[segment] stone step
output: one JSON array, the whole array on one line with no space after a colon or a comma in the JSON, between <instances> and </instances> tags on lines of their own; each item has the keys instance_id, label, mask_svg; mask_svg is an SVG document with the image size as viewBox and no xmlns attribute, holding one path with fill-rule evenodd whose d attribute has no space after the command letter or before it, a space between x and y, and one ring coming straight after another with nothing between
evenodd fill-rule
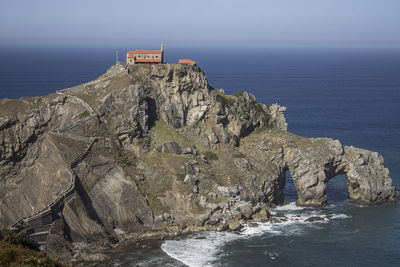
<instances>
[{"instance_id":1,"label":"stone step","mask_svg":"<svg viewBox=\"0 0 400 267\"><path fill-rule=\"evenodd\" d=\"M35 233L47 231L48 232L51 227L51 224L47 224L47 225L40 226L28 228L26 231L26 235L30 235Z\"/></svg>"},{"instance_id":2,"label":"stone step","mask_svg":"<svg viewBox=\"0 0 400 267\"><path fill-rule=\"evenodd\" d=\"M40 232L29 235L28 237L30 237L35 243L46 242L48 235L49 232L47 231L45 232Z\"/></svg>"},{"instance_id":3,"label":"stone step","mask_svg":"<svg viewBox=\"0 0 400 267\"><path fill-rule=\"evenodd\" d=\"M32 237L44 235L48 235L49 232L47 231L43 231L41 232L37 232L27 235L30 237Z\"/></svg>"}]
</instances>

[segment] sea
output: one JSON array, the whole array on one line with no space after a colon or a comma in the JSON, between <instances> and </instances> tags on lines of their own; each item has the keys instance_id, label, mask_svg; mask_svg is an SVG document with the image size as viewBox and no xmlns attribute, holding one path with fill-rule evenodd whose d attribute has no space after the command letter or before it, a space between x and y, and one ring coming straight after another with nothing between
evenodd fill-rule
<instances>
[{"instance_id":1,"label":"sea","mask_svg":"<svg viewBox=\"0 0 400 267\"><path fill-rule=\"evenodd\" d=\"M258 101L267 104L277 103L287 108L285 114L289 132L308 137L329 137L340 140L343 145L350 145L375 151L383 156L394 185L400 190L400 49L376 48L247 47L228 48L218 47L165 47L166 62L173 63L180 58L189 58L195 60L207 75L210 85L231 94L241 91L247 91L255 95ZM360 206L347 202L346 176L342 175L330 180L327 191L329 206L322 208L311 208L297 207L295 203L297 196L289 172L285 192L287 204L273 210L274 213L282 213L290 219L282 224L261 223L258 227L245 227L241 233L217 232L204 232L182 236L155 242L151 245L140 248L127 246L117 251L110 251L110 266L400 266L400 203L375 206ZM0 98L14 98L43 95L92 80L104 73L116 60L116 49L121 56L134 47L79 46L69 47L34 46L21 45L17 46L0 46ZM324 220L311 223L303 221L310 216L324 216Z\"/></svg>"}]
</instances>

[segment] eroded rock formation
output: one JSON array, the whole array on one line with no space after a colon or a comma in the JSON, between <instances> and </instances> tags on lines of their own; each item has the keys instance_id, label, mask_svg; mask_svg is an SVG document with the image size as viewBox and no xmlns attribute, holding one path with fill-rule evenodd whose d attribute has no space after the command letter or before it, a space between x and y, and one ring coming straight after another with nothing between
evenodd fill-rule
<instances>
[{"instance_id":1,"label":"eroded rock formation","mask_svg":"<svg viewBox=\"0 0 400 267\"><path fill-rule=\"evenodd\" d=\"M298 205L317 206L327 204L326 188L329 180L339 174L346 174L350 201L362 204L375 204L396 201L396 192L382 158L377 153L352 147L343 147L339 141L326 138L305 138L288 133L283 113L286 109L278 105L266 105L256 102L254 96L246 92L226 96L223 91L210 86L201 68L174 64L124 66L118 63L96 80L46 96L13 100L0 100L0 226L5 227L47 205L68 185L70 176L64 167L83 150L89 138L97 137L97 141L83 160L72 167L77 175L76 190L72 198L65 203L52 224L45 249L49 254L66 262L75 259L92 260L89 243L96 248L110 246L119 240L155 235L165 235L209 229L223 230L240 228L240 220L256 219L265 220L269 218L268 207L284 203L285 172L290 170L298 193ZM62 132L54 131L61 128L68 129Z\"/></svg>"}]
</instances>

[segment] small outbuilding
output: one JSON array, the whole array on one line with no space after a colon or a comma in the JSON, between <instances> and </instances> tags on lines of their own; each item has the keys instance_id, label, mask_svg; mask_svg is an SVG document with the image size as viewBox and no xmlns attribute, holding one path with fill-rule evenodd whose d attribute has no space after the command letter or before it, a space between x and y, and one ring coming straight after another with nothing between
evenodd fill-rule
<instances>
[{"instance_id":1,"label":"small outbuilding","mask_svg":"<svg viewBox=\"0 0 400 267\"><path fill-rule=\"evenodd\" d=\"M178 64L188 64L194 66L198 65L197 64L197 62L189 59L179 59L178 62Z\"/></svg>"}]
</instances>

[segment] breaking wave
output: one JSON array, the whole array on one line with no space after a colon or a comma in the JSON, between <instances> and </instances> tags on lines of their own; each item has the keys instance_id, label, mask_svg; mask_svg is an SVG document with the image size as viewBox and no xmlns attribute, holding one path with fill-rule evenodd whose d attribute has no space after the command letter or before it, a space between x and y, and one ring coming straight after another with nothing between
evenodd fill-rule
<instances>
[{"instance_id":1,"label":"breaking wave","mask_svg":"<svg viewBox=\"0 0 400 267\"><path fill-rule=\"evenodd\" d=\"M232 232L218 232L212 231L202 232L176 239L171 240L167 240L161 245L161 249L169 256L191 267L204 266L213 266L218 265L218 261L223 253L224 246L230 242L262 235L267 235L271 236L278 235L298 235L302 234L303 230L308 227L316 227L331 220L351 218L351 216L339 213L335 213L331 210L336 206L331 205L323 209L315 209L304 207L299 207L293 202L283 206L275 208L271 213L275 215L281 214L283 220L279 223L265 222L267 223L257 223L259 227L250 227L246 225L241 232L236 233Z\"/></svg>"}]
</instances>

